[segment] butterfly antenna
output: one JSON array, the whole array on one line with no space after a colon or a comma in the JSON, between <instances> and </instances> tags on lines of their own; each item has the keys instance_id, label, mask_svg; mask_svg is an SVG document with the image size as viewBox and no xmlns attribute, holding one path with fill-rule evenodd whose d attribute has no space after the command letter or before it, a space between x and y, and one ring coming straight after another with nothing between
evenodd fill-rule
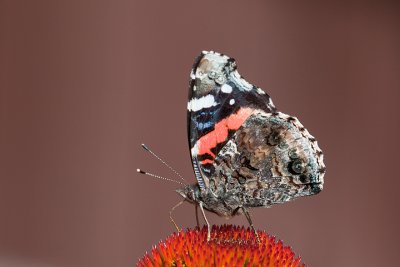
<instances>
[{"instance_id":1,"label":"butterfly antenna","mask_svg":"<svg viewBox=\"0 0 400 267\"><path fill-rule=\"evenodd\" d=\"M186 181L183 177L182 175L181 175L174 169L162 159L156 154L151 150L144 144L141 144L142 148L148 152L160 161L166 166L179 177L186 183Z\"/></svg>"},{"instance_id":2,"label":"butterfly antenna","mask_svg":"<svg viewBox=\"0 0 400 267\"><path fill-rule=\"evenodd\" d=\"M142 174L150 176L156 178L163 180L164 180L180 184L181 185L185 186L185 184L179 181L178 181L164 177L150 173L144 171L140 169L137 169L137 172Z\"/></svg>"}]
</instances>

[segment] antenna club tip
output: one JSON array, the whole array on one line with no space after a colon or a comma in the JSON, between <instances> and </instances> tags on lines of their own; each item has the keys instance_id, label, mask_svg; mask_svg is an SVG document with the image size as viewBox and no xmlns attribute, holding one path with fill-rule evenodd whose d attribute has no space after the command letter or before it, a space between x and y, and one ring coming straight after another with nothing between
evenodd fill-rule
<instances>
[{"instance_id":1,"label":"antenna club tip","mask_svg":"<svg viewBox=\"0 0 400 267\"><path fill-rule=\"evenodd\" d=\"M145 172L140 169L137 169L137 172L140 173L145 174Z\"/></svg>"},{"instance_id":2,"label":"antenna club tip","mask_svg":"<svg viewBox=\"0 0 400 267\"><path fill-rule=\"evenodd\" d=\"M145 150L149 151L149 149L146 145L142 143L141 145Z\"/></svg>"}]
</instances>

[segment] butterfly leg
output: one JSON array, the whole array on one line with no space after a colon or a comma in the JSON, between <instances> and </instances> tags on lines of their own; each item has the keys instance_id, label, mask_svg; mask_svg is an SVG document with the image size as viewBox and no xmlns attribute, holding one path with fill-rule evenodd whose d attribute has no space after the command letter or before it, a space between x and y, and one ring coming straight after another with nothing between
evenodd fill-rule
<instances>
[{"instance_id":1,"label":"butterfly leg","mask_svg":"<svg viewBox=\"0 0 400 267\"><path fill-rule=\"evenodd\" d=\"M179 233L181 230L177 225L174 220L172 216L172 212L184 202L186 200L183 200L181 201L173 207L172 208L169 213L170 213L170 219L173 224Z\"/></svg>"},{"instance_id":2,"label":"butterfly leg","mask_svg":"<svg viewBox=\"0 0 400 267\"><path fill-rule=\"evenodd\" d=\"M206 222L208 231L207 234L207 241L210 241L211 235L211 230L210 225L207 219L204 211L202 202L199 202L199 206L203 216Z\"/></svg>"},{"instance_id":3,"label":"butterfly leg","mask_svg":"<svg viewBox=\"0 0 400 267\"><path fill-rule=\"evenodd\" d=\"M257 241L258 244L262 243L261 242L259 238L258 234L254 227L249 211L244 207L242 207L242 209L244 212L244 214L249 223L252 230L255 234Z\"/></svg>"}]
</instances>

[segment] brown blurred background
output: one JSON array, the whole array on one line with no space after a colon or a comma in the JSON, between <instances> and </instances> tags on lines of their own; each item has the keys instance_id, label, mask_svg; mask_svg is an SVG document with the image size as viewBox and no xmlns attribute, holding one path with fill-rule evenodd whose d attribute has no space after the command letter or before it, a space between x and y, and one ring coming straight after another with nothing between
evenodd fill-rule
<instances>
[{"instance_id":1,"label":"brown blurred background","mask_svg":"<svg viewBox=\"0 0 400 267\"><path fill-rule=\"evenodd\" d=\"M246 79L267 91L281 111L298 117L317 139L326 156L325 190L319 195L267 209L253 209L255 227L265 230L290 244L309 266L398 266L399 237L399 163L400 29L400 5L393 1L324 3L317 1L9 1L0 1L0 266L134 266L138 259L156 243L175 231L168 217L169 209L180 200L173 184L138 175L137 167L170 177L170 172L140 148L142 142L147 144L190 180L195 182L187 146L186 113L188 77L194 58L203 50L214 50L236 57L240 72ZM175 212L176 221L183 227L194 227L194 207L186 204ZM213 224L231 223L248 225L241 216L227 221L208 213Z\"/></svg>"}]
</instances>

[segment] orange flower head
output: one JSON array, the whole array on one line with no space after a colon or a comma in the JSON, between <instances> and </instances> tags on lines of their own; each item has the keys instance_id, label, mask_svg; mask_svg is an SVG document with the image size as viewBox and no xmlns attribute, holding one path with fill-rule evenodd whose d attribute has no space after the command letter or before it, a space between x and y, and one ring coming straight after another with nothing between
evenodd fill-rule
<instances>
[{"instance_id":1,"label":"orange flower head","mask_svg":"<svg viewBox=\"0 0 400 267\"><path fill-rule=\"evenodd\" d=\"M258 231L258 235L260 239L260 243L257 242L256 235L251 229L247 228L229 225L222 226L213 226L211 233L211 240L207 242L207 228L188 230L172 235L152 249L151 254L146 254L138 263L137 267L174 266L254 266L292 267L305 266L301 261L300 257L296 256L289 246L284 246L282 242L262 231Z\"/></svg>"}]
</instances>

